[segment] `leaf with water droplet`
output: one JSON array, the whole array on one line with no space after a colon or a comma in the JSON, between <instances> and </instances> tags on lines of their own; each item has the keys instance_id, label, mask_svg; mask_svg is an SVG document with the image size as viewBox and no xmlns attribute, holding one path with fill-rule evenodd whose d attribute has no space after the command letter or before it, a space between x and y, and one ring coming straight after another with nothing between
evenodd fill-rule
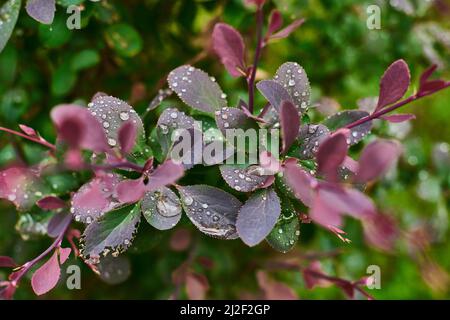
<instances>
[{"instance_id":1,"label":"leaf with water droplet","mask_svg":"<svg viewBox=\"0 0 450 320\"><path fill-rule=\"evenodd\" d=\"M166 108L160 116L157 123L157 136L158 140L157 142L161 147L162 152L165 157L167 156L174 143L173 137L177 130L190 129L194 128L194 124L195 120L191 117L180 111L175 108Z\"/></svg>"},{"instance_id":2,"label":"leaf with water droplet","mask_svg":"<svg viewBox=\"0 0 450 320\"><path fill-rule=\"evenodd\" d=\"M55 4L55 0L27 0L26 6L26 10L29 15L34 19L39 22L46 24L51 24L54 18L55 12L56 11Z\"/></svg>"},{"instance_id":3,"label":"leaf with water droplet","mask_svg":"<svg viewBox=\"0 0 450 320\"><path fill-rule=\"evenodd\" d=\"M359 110L348 110L339 112L332 116L327 118L323 121L323 125L329 128L329 130L334 131L360 119L369 115L369 113L365 111ZM372 121L369 121L350 129L350 134L347 139L350 145L353 145L359 142L366 136L369 134L372 128Z\"/></svg>"},{"instance_id":4,"label":"leaf with water droplet","mask_svg":"<svg viewBox=\"0 0 450 320\"><path fill-rule=\"evenodd\" d=\"M298 240L300 233L300 226L298 217L293 205L290 200L285 198L282 202L282 212L279 219L277 223L265 240L276 250L285 253L289 251L294 247Z\"/></svg>"},{"instance_id":5,"label":"leaf with water droplet","mask_svg":"<svg viewBox=\"0 0 450 320\"><path fill-rule=\"evenodd\" d=\"M281 212L281 208L280 201L275 191L271 188L255 192L240 209L236 224L237 230L240 237L248 246L254 246L258 244L267 237L277 222Z\"/></svg>"},{"instance_id":6,"label":"leaf with water droplet","mask_svg":"<svg viewBox=\"0 0 450 320\"><path fill-rule=\"evenodd\" d=\"M118 147L119 145L118 134L119 130L125 122L130 121L136 126L137 132L138 142L144 140L144 126L139 116L133 108L124 101L111 96L101 95L103 96L97 96L88 104L89 110L94 117L100 122L106 134L108 143L110 147Z\"/></svg>"},{"instance_id":7,"label":"leaf with water droplet","mask_svg":"<svg viewBox=\"0 0 450 320\"><path fill-rule=\"evenodd\" d=\"M301 114L305 113L307 109L310 104L310 86L308 78L305 71L298 63L292 62L287 62L280 66L276 73L275 77L275 81L282 85L286 89L290 96L293 102Z\"/></svg>"},{"instance_id":8,"label":"leaf with water droplet","mask_svg":"<svg viewBox=\"0 0 450 320\"><path fill-rule=\"evenodd\" d=\"M131 265L128 257L122 256L114 257L108 256L103 258L102 258L97 266L99 272L99 276L101 280L110 285L116 285L124 282L128 279L131 274Z\"/></svg>"},{"instance_id":9,"label":"leaf with water droplet","mask_svg":"<svg viewBox=\"0 0 450 320\"><path fill-rule=\"evenodd\" d=\"M252 119L247 116L241 109L225 107L215 112L215 117L218 128L220 129L224 136L226 136L226 130L231 129L241 129L245 130L250 129L257 129L258 127L257 123Z\"/></svg>"},{"instance_id":10,"label":"leaf with water droplet","mask_svg":"<svg viewBox=\"0 0 450 320\"><path fill-rule=\"evenodd\" d=\"M94 264L98 263L101 255L106 256L111 252L114 257L125 251L130 247L140 221L141 213L139 204L127 206L109 212L100 219L89 225L85 230L81 239L81 253L83 258Z\"/></svg>"},{"instance_id":11,"label":"leaf with water droplet","mask_svg":"<svg viewBox=\"0 0 450 320\"><path fill-rule=\"evenodd\" d=\"M115 208L120 204L117 199L114 198L115 189L120 180L117 175L107 174L96 177L82 186L72 197L72 206L70 211L77 222L87 223L91 223L99 218L105 213Z\"/></svg>"},{"instance_id":12,"label":"leaf with water droplet","mask_svg":"<svg viewBox=\"0 0 450 320\"><path fill-rule=\"evenodd\" d=\"M184 103L195 109L206 112L213 112L227 106L226 96L216 82L208 74L201 70L188 65L184 65L170 72L168 79L169 86L179 97Z\"/></svg>"},{"instance_id":13,"label":"leaf with water droplet","mask_svg":"<svg viewBox=\"0 0 450 320\"><path fill-rule=\"evenodd\" d=\"M50 193L49 188L44 184L42 182L37 172L32 169L20 167L12 167L0 172L0 199L4 199L14 203L17 209L21 211L30 209L34 205L37 200Z\"/></svg>"},{"instance_id":14,"label":"leaf with water droplet","mask_svg":"<svg viewBox=\"0 0 450 320\"><path fill-rule=\"evenodd\" d=\"M222 176L226 183L232 188L240 192L251 192L261 187L264 183L267 180L268 176L262 174L262 170L259 166L253 165L228 165L224 164L219 167Z\"/></svg>"},{"instance_id":15,"label":"leaf with water droplet","mask_svg":"<svg viewBox=\"0 0 450 320\"><path fill-rule=\"evenodd\" d=\"M172 228L180 221L182 214L182 209L180 201L177 195L173 191L166 187L164 187L152 192L147 192L141 202L141 209L144 216L148 223L159 230L167 230Z\"/></svg>"},{"instance_id":16,"label":"leaf with water droplet","mask_svg":"<svg viewBox=\"0 0 450 320\"><path fill-rule=\"evenodd\" d=\"M21 0L10 0L3 4L3 5L0 9L0 52L3 50L11 35L15 26L19 13L21 5Z\"/></svg>"},{"instance_id":17,"label":"leaf with water droplet","mask_svg":"<svg viewBox=\"0 0 450 320\"><path fill-rule=\"evenodd\" d=\"M173 91L170 89L160 89L157 94L150 103L146 110L146 112L148 112L158 107L162 102L173 94Z\"/></svg>"},{"instance_id":18,"label":"leaf with water droplet","mask_svg":"<svg viewBox=\"0 0 450 320\"><path fill-rule=\"evenodd\" d=\"M263 80L256 84L257 88L270 104L278 111L280 110L280 106L283 101L292 101L292 100L286 88L283 87L283 85L274 80Z\"/></svg>"},{"instance_id":19,"label":"leaf with water droplet","mask_svg":"<svg viewBox=\"0 0 450 320\"><path fill-rule=\"evenodd\" d=\"M295 156L302 160L313 159L322 141L328 137L331 131L325 126L321 124L316 125L312 124L308 125L304 125L300 127L298 138L299 147L296 151Z\"/></svg>"},{"instance_id":20,"label":"leaf with water droplet","mask_svg":"<svg viewBox=\"0 0 450 320\"><path fill-rule=\"evenodd\" d=\"M236 230L236 221L241 202L232 195L224 191L217 188L205 185L195 185L193 186L180 186L178 187L185 212L194 225L202 232L210 236L221 239L234 239L238 238Z\"/></svg>"}]
</instances>

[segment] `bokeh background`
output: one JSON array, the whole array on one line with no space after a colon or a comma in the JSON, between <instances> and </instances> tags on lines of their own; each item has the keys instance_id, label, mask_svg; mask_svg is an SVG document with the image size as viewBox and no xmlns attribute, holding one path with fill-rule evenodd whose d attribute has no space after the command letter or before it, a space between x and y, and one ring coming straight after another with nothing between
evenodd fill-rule
<instances>
[{"instance_id":1,"label":"bokeh background","mask_svg":"<svg viewBox=\"0 0 450 320\"><path fill-rule=\"evenodd\" d=\"M417 120L398 125L378 124L374 132L380 136L403 140L404 153L396 168L382 181L368 190L381 210L395 218L401 230L401 236L393 252L381 252L367 245L359 222L347 220L345 230L353 243L343 243L333 235L313 225L302 225L300 240L293 252L283 255L264 244L249 249L239 241L219 241L200 234L185 217L173 231L160 232L142 223L134 246L123 258L124 270L130 270L129 279L119 284L108 284L90 271L81 261L71 258L70 263L82 267L82 290L68 290L63 283L43 298L58 299L166 299L176 291L178 298L186 298L186 293L172 282L172 272L190 257L200 257L192 267L209 281L208 299L262 297L256 274L273 259L299 259L307 264L311 256L319 257L325 271L332 275L355 280L365 275L368 265L379 265L382 273L381 289L368 291L377 299L445 299L450 297L450 247L448 222L450 174L450 89L407 106L408 111L417 115ZM0 56L0 125L16 129L19 122L35 128L49 141L54 141L55 132L49 119L49 111L58 103L76 102L85 104L99 90L130 102L142 114L159 88L163 88L166 74L181 64L193 63L216 77L232 103L236 103L239 96L245 97L245 83L229 76L209 49L210 33L215 22L224 21L239 29L244 35L249 53L253 52L255 28L253 9L245 6L242 0L137 0L117 1L59 0L55 21L48 27L31 19L23 8L12 37ZM258 76L269 78L284 61L297 61L307 70L313 92L313 103L344 109L356 108L359 99L377 95L379 80L388 64L402 57L410 66L413 80L412 91L421 72L432 63L439 64L438 76L450 80L450 2L444 0L430 1L414 0L370 1L348 0L273 0L264 8L267 14L275 7L281 11L286 22L303 16L307 22L288 39L271 44L264 52ZM40 217L31 213L19 217L12 206L2 200L0 204L0 254L13 256L19 263L29 260L48 246L51 240L39 235ZM32 163L40 161L43 149L0 132L0 166L5 166L23 158ZM270 271L271 277L289 285L301 299L346 298L335 286L307 290L299 271ZM82 30L68 30L65 25L67 17L66 8L70 3L82 6ZM381 7L381 30L368 30L366 7L375 3ZM215 169L198 171L198 182L218 185ZM35 299L28 281L24 281L15 296L19 299ZM146 118L145 127L152 128L162 108L178 103L175 99L164 104ZM0 280L8 275L0 270ZM312 111L314 120L321 116Z\"/></svg>"}]
</instances>

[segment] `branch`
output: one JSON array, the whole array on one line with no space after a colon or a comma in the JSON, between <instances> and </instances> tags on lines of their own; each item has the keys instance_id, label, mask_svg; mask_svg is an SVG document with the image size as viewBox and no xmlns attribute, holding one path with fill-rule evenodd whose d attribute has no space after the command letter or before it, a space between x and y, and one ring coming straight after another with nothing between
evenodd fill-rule
<instances>
[{"instance_id":1,"label":"branch","mask_svg":"<svg viewBox=\"0 0 450 320\"><path fill-rule=\"evenodd\" d=\"M42 253L39 256L32 260L27 262L20 267L20 270L13 273L14 277L11 281L12 285L16 286L17 288L18 284L24 275L37 263L48 255L54 249L60 246L66 232L71 222L71 220L70 219L62 229L60 233L52 244Z\"/></svg>"},{"instance_id":2,"label":"branch","mask_svg":"<svg viewBox=\"0 0 450 320\"><path fill-rule=\"evenodd\" d=\"M254 101L255 81L257 69L261 55L263 44L263 26L264 18L263 11L262 7L258 7L256 14L257 26L257 44L255 52L254 61L251 72L250 77L248 80L249 102L249 109L250 113L253 113L254 107Z\"/></svg>"},{"instance_id":3,"label":"branch","mask_svg":"<svg viewBox=\"0 0 450 320\"><path fill-rule=\"evenodd\" d=\"M42 139L40 139L36 137L29 136L20 132L10 129L2 127L0 127L0 131L3 131L29 140L42 145L54 151L56 150L56 146Z\"/></svg>"},{"instance_id":4,"label":"branch","mask_svg":"<svg viewBox=\"0 0 450 320\"><path fill-rule=\"evenodd\" d=\"M393 111L405 105L440 91L450 87L450 82L447 82L444 86L436 90L431 91L423 93L419 92L387 108L383 109L368 116L362 118L345 126L344 128L350 129L365 123L372 120L377 119L384 115Z\"/></svg>"}]
</instances>

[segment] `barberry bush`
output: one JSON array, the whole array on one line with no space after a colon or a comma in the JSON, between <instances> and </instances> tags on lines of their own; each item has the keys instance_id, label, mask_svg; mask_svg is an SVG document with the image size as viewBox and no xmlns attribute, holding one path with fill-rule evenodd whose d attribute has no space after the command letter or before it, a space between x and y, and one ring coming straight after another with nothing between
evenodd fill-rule
<instances>
[{"instance_id":1,"label":"barberry bush","mask_svg":"<svg viewBox=\"0 0 450 320\"><path fill-rule=\"evenodd\" d=\"M265 0L247 0L243 9L254 11L254 36L246 38L232 25L221 22L212 25L205 48L198 56L168 73L160 84L155 83L157 94L140 113L130 105L142 99L142 84L135 85L129 102L111 92L105 93L100 83L96 83L96 92L88 103L71 99L57 102L49 114L56 136L54 140L47 139L27 123L11 121L0 131L14 138L11 143L19 159L6 165L0 173L0 198L14 206L18 216L16 227L24 239L50 238L52 243L33 258L16 254L0 256L0 267L9 273L0 283L0 296L10 300L28 281L36 295L45 295L59 284L67 261L77 261L109 284L119 284L129 276L130 268L126 255L131 252L154 250L166 234L171 233L170 246L174 252L190 248L187 258L172 273L172 293L166 297L178 298L185 287L188 298L204 298L212 284L205 274L219 268L212 258L197 254L203 242L219 248L248 246L255 250L268 244L277 255L275 259L263 259L256 273L256 280L265 298L282 299L298 298L297 293L286 283L269 275L274 271L299 271L306 289L334 285L348 298L361 297L373 299L367 289L378 279L362 274L355 279L329 274L320 262L321 256L332 257L338 252L316 252L298 259L296 253L302 250L303 230L314 226L324 239L339 239L342 246L352 247L352 231L346 231L347 216L361 224L365 242L381 251L395 253L402 231L394 217L380 208L367 193L394 168L405 149L400 141L384 137L382 127L391 124L403 124L416 120L416 115L407 111L410 103L443 93L450 83L436 76L437 64L424 69L416 83L412 84L410 68L404 59L391 60L380 75L378 96L361 100L357 109L338 110L337 103L327 97L313 105L312 81L315 70L302 67L297 59L280 64L272 75L258 69L269 48L302 31L308 20L300 18L285 23L280 10L269 11ZM64 60L54 73L50 91L62 97L74 87L79 72L100 62L96 51L84 50L68 64ZM119 65L142 49L142 40L131 26L110 22L105 36L107 44L121 57L116 61ZM29 1L24 5L29 16L40 23L39 32L50 47L65 37L44 28L55 22L55 1ZM220 81L195 65L206 56L216 57L228 74L225 79L236 87L243 84L235 93L223 90ZM22 1L10 0L2 7L1 48L5 46L13 31ZM234 144L228 134L242 135L253 129L259 142L262 131L270 136L255 152L248 150L249 143ZM40 155L37 159L21 149L23 144L30 145ZM111 7L102 5L93 15L112 15ZM438 265L431 262L426 265L433 274L444 276ZM207 240L192 233L192 228L214 240ZM205 150L214 150L211 159L204 158ZM145 270L137 271L135 277L147 277ZM417 247L418 259L426 253ZM188 152L178 152L187 142ZM85 7L94 11L94 4Z\"/></svg>"}]
</instances>

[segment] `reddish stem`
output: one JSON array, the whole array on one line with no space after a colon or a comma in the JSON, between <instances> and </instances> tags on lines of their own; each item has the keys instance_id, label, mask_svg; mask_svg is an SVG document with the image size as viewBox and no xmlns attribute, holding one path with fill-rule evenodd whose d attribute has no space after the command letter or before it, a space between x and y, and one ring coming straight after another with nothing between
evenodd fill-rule
<instances>
[{"instance_id":1,"label":"reddish stem","mask_svg":"<svg viewBox=\"0 0 450 320\"><path fill-rule=\"evenodd\" d=\"M263 11L262 7L258 7L256 14L257 26L257 45L255 51L254 62L252 67L250 76L248 79L249 103L249 109L250 113L253 113L254 107L254 100L255 82L257 69L261 55L263 44L263 28L264 18Z\"/></svg>"},{"instance_id":2,"label":"reddish stem","mask_svg":"<svg viewBox=\"0 0 450 320\"><path fill-rule=\"evenodd\" d=\"M71 220L69 220L55 240L46 250L37 257L34 259L25 263L19 271L17 271L18 273L14 278L11 283L17 288L18 284L23 276L37 263L44 258L54 249L60 246L64 236L71 222Z\"/></svg>"},{"instance_id":3,"label":"reddish stem","mask_svg":"<svg viewBox=\"0 0 450 320\"><path fill-rule=\"evenodd\" d=\"M47 147L53 151L57 150L56 149L56 146L42 139L42 140L36 137L29 136L20 132L6 128L2 127L0 127L0 131L4 131L8 133L16 135L29 140Z\"/></svg>"},{"instance_id":4,"label":"reddish stem","mask_svg":"<svg viewBox=\"0 0 450 320\"><path fill-rule=\"evenodd\" d=\"M436 90L431 91L423 93L419 91L418 93L407 98L387 108L382 109L368 116L362 118L343 127L350 129L365 123L372 120L377 119L384 115L397 109L407 104L425 97L450 87L450 82L447 82L444 86Z\"/></svg>"}]
</instances>

